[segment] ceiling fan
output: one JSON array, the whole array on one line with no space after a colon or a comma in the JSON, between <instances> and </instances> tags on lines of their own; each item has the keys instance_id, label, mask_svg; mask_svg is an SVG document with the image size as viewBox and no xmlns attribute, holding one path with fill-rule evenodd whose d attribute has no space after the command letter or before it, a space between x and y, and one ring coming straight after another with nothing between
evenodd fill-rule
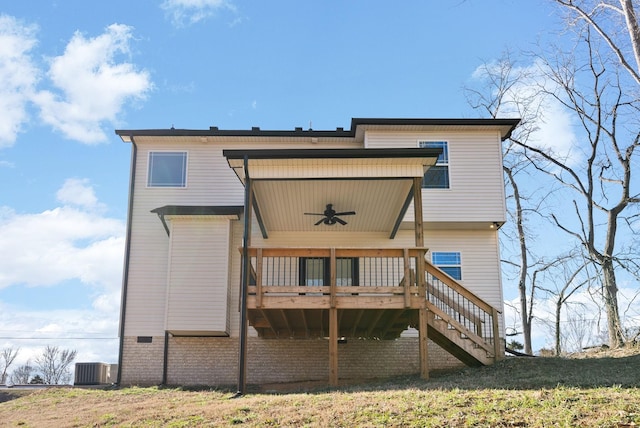
<instances>
[{"instance_id":1,"label":"ceiling fan","mask_svg":"<svg viewBox=\"0 0 640 428\"><path fill-rule=\"evenodd\" d=\"M346 226L347 222L338 217L341 216L355 215L356 211L336 212L333 208L333 204L327 204L324 213L303 213L306 215L318 215L325 216L314 224L315 226L319 225L323 223L329 226L336 225L334 224L339 223Z\"/></svg>"}]
</instances>

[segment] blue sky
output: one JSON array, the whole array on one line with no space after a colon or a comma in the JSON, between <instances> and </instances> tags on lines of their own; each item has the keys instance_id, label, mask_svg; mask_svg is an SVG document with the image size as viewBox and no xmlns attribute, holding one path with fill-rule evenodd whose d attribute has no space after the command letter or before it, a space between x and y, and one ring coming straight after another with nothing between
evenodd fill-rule
<instances>
[{"instance_id":1,"label":"blue sky","mask_svg":"<svg viewBox=\"0 0 640 428\"><path fill-rule=\"evenodd\" d=\"M117 139L113 129L177 128L282 129L311 126L315 129L349 128L351 117L477 117L466 102L462 89L482 63L498 58L504 49L528 49L559 26L550 3L542 1L498 0L405 1L399 2L181 0L92 2L75 0L0 2L0 284L0 347L21 347L20 364L48 343L78 349L78 361L117 361L117 332L131 146Z\"/></svg>"}]
</instances>

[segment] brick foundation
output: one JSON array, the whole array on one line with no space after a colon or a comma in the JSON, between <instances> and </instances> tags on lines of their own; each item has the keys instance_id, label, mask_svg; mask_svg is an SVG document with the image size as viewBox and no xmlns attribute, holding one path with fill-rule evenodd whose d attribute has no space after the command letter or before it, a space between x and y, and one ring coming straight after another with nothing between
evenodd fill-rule
<instances>
[{"instance_id":1,"label":"brick foundation","mask_svg":"<svg viewBox=\"0 0 640 428\"><path fill-rule=\"evenodd\" d=\"M247 383L257 384L317 380L328 380L329 372L328 341L323 339L264 339L249 337L247 351ZM237 381L238 338L210 338L170 337L169 342L167 376L167 385L235 385ZM367 379L419 373L418 338L401 338L389 341L348 339L347 343L338 345L339 379ZM122 385L150 385L162 383L163 367L164 337L154 337L151 343L137 343L135 337L127 337L124 342ZM429 342L429 359L430 371L459 367L463 364L434 343Z\"/></svg>"}]
</instances>

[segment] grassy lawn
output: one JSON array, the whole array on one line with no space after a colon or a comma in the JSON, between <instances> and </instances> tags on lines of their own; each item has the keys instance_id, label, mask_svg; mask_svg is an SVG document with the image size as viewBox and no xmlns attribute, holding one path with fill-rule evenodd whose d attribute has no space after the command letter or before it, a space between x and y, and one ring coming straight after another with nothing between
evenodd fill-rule
<instances>
[{"instance_id":1,"label":"grassy lawn","mask_svg":"<svg viewBox=\"0 0 640 428\"><path fill-rule=\"evenodd\" d=\"M232 390L186 390L170 388L126 388L111 390L60 388L28 392L0 404L0 426L44 427L125 426L151 426L174 427L203 426L335 426L339 427L378 426L454 427L461 426L517 427L582 426L625 427L640 426L640 354L633 352L600 354L586 358L510 358L493 366L445 373L434 373L429 381L423 381L416 377L407 377L363 383L354 382L336 389L302 384L276 387L271 387L270 392L253 392L237 399L231 399Z\"/></svg>"}]
</instances>

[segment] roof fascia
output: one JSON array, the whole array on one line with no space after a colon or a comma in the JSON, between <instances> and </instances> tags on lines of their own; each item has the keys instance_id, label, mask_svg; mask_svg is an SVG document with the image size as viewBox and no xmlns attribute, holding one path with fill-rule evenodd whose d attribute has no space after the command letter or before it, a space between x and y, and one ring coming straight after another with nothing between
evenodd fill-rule
<instances>
[{"instance_id":1,"label":"roof fascia","mask_svg":"<svg viewBox=\"0 0 640 428\"><path fill-rule=\"evenodd\" d=\"M352 118L351 125L352 130L357 131L358 127L366 128L368 126L392 126L396 127L405 126L419 126L432 127L441 126L500 127L505 128L501 136L503 140L509 138L515 128L520 122L520 118Z\"/></svg>"},{"instance_id":2,"label":"roof fascia","mask_svg":"<svg viewBox=\"0 0 640 428\"><path fill-rule=\"evenodd\" d=\"M218 215L220 216L237 215L242 214L244 207L242 206L193 206L171 205L167 205L151 210L152 213L167 215L207 215L214 216Z\"/></svg>"},{"instance_id":3,"label":"roof fascia","mask_svg":"<svg viewBox=\"0 0 640 428\"><path fill-rule=\"evenodd\" d=\"M258 127L254 127L249 130L223 130L213 127L203 130L181 129L172 128L164 129L115 130L116 134L125 142L131 142L131 138L136 136L159 137L169 137L173 136L192 137L285 137L293 138L298 137L329 138L356 138L358 127L365 128L369 126L423 126L427 127L446 126L475 126L498 127L504 128L502 135L503 140L509 137L521 119L497 118L473 119L455 118L352 118L350 131L339 127L334 130L318 130L298 128L291 130L262 130Z\"/></svg>"},{"instance_id":4,"label":"roof fascia","mask_svg":"<svg viewBox=\"0 0 640 428\"><path fill-rule=\"evenodd\" d=\"M232 160L244 159L245 155L248 159L333 159L400 158L438 157L441 153L441 149L421 148L405 148L395 149L391 148L375 149L275 149L223 150L223 154L228 160Z\"/></svg>"}]
</instances>

